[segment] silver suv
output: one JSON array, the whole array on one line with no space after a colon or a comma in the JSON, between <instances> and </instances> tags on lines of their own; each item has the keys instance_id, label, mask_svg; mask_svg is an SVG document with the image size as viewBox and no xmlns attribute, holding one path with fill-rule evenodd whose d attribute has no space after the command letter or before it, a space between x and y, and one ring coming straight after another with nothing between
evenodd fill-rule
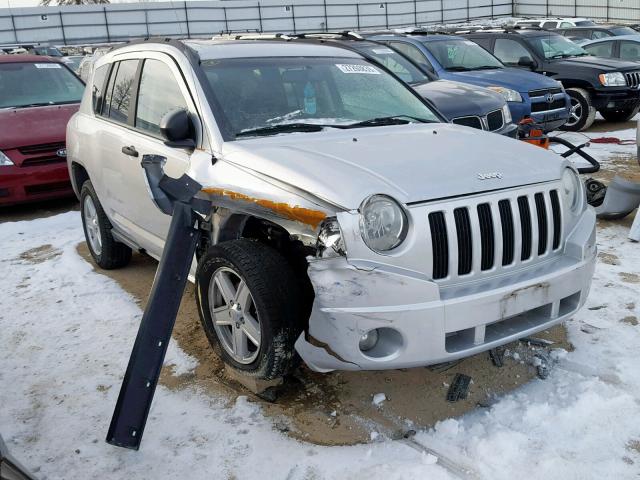
<instances>
[{"instance_id":1,"label":"silver suv","mask_svg":"<svg viewBox=\"0 0 640 480\"><path fill-rule=\"evenodd\" d=\"M87 242L97 264L106 269L126 266L134 248L159 259L171 219L153 205L140 162L145 154L165 157L165 171L174 178L186 173L204 187L198 195L215 205L200 223L205 240L198 250L192 271L202 323L211 343L229 365L251 376L267 379L281 376L296 365L297 354L315 371L401 368L422 366L467 356L545 329L572 316L585 302L590 286L596 253L594 211L587 206L581 180L567 161L540 148L497 135L448 124L416 94L379 65L373 65L354 51L324 45L267 41L147 41L118 48L98 59L80 108L67 127L68 166L80 204Z\"/></svg>"}]
</instances>

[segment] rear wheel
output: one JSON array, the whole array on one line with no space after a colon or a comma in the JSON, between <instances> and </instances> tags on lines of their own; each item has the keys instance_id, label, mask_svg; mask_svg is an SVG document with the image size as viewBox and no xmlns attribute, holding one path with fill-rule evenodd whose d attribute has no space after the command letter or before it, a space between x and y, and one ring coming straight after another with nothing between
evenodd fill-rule
<instances>
[{"instance_id":1,"label":"rear wheel","mask_svg":"<svg viewBox=\"0 0 640 480\"><path fill-rule=\"evenodd\" d=\"M600 113L605 120L612 122L626 122L632 119L638 112L638 107L630 109L610 110L601 110Z\"/></svg>"},{"instance_id":2,"label":"rear wheel","mask_svg":"<svg viewBox=\"0 0 640 480\"><path fill-rule=\"evenodd\" d=\"M564 125L560 127L561 130L572 131L580 131L588 128L594 123L596 111L591 102L591 98L589 92L580 88L568 88L566 91L570 98L570 113L568 121Z\"/></svg>"},{"instance_id":3,"label":"rear wheel","mask_svg":"<svg viewBox=\"0 0 640 480\"><path fill-rule=\"evenodd\" d=\"M103 269L114 269L126 266L130 261L132 253L131 249L127 246L115 240L111 233L112 226L103 209L100 203L90 180L86 180L82 187L80 199L81 205L81 214L86 241L90 252L96 263Z\"/></svg>"},{"instance_id":4,"label":"rear wheel","mask_svg":"<svg viewBox=\"0 0 640 480\"><path fill-rule=\"evenodd\" d=\"M270 380L287 375L297 364L298 357L295 353L294 344L302 329L301 291L296 276L284 257L274 249L255 241L242 239L222 243L210 248L200 259L196 275L196 298L202 323L211 345L227 365L247 375L266 380Z\"/></svg>"}]
</instances>

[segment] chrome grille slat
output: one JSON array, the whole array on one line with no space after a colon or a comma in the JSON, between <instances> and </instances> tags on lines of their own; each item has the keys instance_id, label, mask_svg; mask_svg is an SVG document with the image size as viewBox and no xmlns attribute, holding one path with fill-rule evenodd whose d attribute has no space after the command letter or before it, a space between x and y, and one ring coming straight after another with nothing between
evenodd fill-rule
<instances>
[{"instance_id":1,"label":"chrome grille slat","mask_svg":"<svg viewBox=\"0 0 640 480\"><path fill-rule=\"evenodd\" d=\"M625 76L626 82L629 87L639 87L640 85L640 71L637 71L633 72L625 72Z\"/></svg>"},{"instance_id":2,"label":"chrome grille slat","mask_svg":"<svg viewBox=\"0 0 640 480\"><path fill-rule=\"evenodd\" d=\"M559 251L563 241L561 207L556 184L546 187L537 186L523 190L493 194L490 198L483 196L457 200L446 206L438 205L428 208L429 231L427 236L432 247L430 263L432 278L446 283L490 275L495 271L516 268L522 264L528 265Z\"/></svg>"}]
</instances>

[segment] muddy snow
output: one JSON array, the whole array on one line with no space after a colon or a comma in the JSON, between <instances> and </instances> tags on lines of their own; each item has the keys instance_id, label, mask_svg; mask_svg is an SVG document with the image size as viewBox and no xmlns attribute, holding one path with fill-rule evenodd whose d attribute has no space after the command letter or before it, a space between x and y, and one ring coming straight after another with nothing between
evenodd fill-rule
<instances>
[{"instance_id":1,"label":"muddy snow","mask_svg":"<svg viewBox=\"0 0 640 480\"><path fill-rule=\"evenodd\" d=\"M640 378L637 355L640 338L640 245L626 239L632 217L620 222L600 222L598 229L599 260L590 297L584 309L566 324L568 343L562 329L548 334L550 348L519 343L506 350L504 371L492 365L485 354L451 367L370 374L299 374L300 387L285 396L282 404L265 404L217 376L220 365L208 349L184 301L181 313L186 320L170 345L161 381L152 408L141 450L136 452L111 447L104 440L153 273L154 263L138 255L128 270L137 272L133 281L97 271L87 258L78 211L29 220L0 223L0 431L13 455L43 479L92 478L214 478L247 479L265 475L275 479L400 478L475 478L510 479L519 474L531 478L636 478L640 469ZM591 149L606 171L629 175L640 171L635 160L635 145L597 145ZM447 383L458 372L471 375L473 399L462 410L441 410L435 418L431 408L446 395ZM634 138L635 132L629 129L615 132L591 132L586 135ZM548 369L546 380L535 377L542 357Z\"/></svg>"}]
</instances>

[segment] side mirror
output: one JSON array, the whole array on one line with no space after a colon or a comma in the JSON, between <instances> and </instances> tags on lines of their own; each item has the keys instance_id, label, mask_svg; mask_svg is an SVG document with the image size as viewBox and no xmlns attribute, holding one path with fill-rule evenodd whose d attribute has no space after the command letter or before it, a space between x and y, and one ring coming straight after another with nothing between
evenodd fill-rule
<instances>
[{"instance_id":1,"label":"side mirror","mask_svg":"<svg viewBox=\"0 0 640 480\"><path fill-rule=\"evenodd\" d=\"M536 66L532 58L527 56L523 56L521 57L520 57L517 64L519 67L523 67L532 69Z\"/></svg>"},{"instance_id":2,"label":"side mirror","mask_svg":"<svg viewBox=\"0 0 640 480\"><path fill-rule=\"evenodd\" d=\"M177 148L194 149L195 145L193 124L188 112L183 109L176 109L165 114L160 121L160 132L165 139L164 143L168 146Z\"/></svg>"}]
</instances>

